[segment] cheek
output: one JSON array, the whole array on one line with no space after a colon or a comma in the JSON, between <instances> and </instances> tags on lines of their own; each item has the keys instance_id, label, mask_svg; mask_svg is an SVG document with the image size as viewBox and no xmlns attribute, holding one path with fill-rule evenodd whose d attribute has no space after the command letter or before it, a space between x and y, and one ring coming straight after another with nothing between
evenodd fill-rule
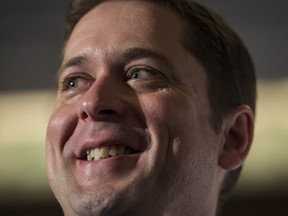
<instances>
[{"instance_id":1,"label":"cheek","mask_svg":"<svg viewBox=\"0 0 288 216\"><path fill-rule=\"evenodd\" d=\"M169 162L177 164L194 158L203 158L211 148L209 141L209 137L214 135L210 123L210 117L207 103L204 107L198 100L193 101L184 94L179 93L177 94L172 94L168 93L155 95L155 97L151 97L141 101L145 101L143 108L149 132L156 137L155 139L158 144L158 148L162 150L162 154L167 153L165 156Z\"/></svg>"},{"instance_id":2,"label":"cheek","mask_svg":"<svg viewBox=\"0 0 288 216\"><path fill-rule=\"evenodd\" d=\"M187 141L192 142L189 138L191 134L193 129L193 118L194 108L183 99L182 99L176 95L168 93L161 94L159 93L152 96L150 95L146 98L141 98L141 107L145 116L146 124L148 129L151 136L152 148L154 148L157 156L158 163L162 160L163 162L171 164L172 163L175 165L181 159L183 152L187 150L184 145L187 144Z\"/></svg>"},{"instance_id":3,"label":"cheek","mask_svg":"<svg viewBox=\"0 0 288 216\"><path fill-rule=\"evenodd\" d=\"M67 106L68 107L62 107L55 109L52 115L51 116L48 124L46 136L47 154L52 153L53 155L55 154L59 154L61 153L63 148L66 141L73 132L75 127L77 123L77 114L74 110Z\"/></svg>"},{"instance_id":4,"label":"cheek","mask_svg":"<svg viewBox=\"0 0 288 216\"><path fill-rule=\"evenodd\" d=\"M55 109L50 118L47 129L46 136L46 163L48 176L50 184L53 188L58 187L57 185L62 183L59 182L63 173L64 160L63 159L63 150L65 143L70 136L74 129L77 122L77 116L73 110L69 107L64 106Z\"/></svg>"}]
</instances>

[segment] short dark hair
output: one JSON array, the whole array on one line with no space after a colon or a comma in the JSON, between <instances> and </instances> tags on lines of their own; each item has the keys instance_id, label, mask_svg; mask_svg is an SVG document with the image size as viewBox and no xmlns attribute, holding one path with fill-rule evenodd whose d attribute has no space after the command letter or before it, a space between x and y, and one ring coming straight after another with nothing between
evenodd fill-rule
<instances>
[{"instance_id":1,"label":"short dark hair","mask_svg":"<svg viewBox=\"0 0 288 216\"><path fill-rule=\"evenodd\" d=\"M212 111L212 126L216 133L219 133L224 117L235 108L242 104L248 105L255 113L256 89L256 79L253 62L244 44L234 31L227 25L219 15L192 0L142 0L166 6L171 9L183 18L186 22L186 30L182 41L184 48L194 55L206 70L208 79L208 96ZM72 31L79 20L89 11L97 5L107 0L70 0L66 22L66 41L70 36ZM240 175L241 167L229 172L223 183L218 202L218 212L221 207L235 185Z\"/></svg>"}]
</instances>

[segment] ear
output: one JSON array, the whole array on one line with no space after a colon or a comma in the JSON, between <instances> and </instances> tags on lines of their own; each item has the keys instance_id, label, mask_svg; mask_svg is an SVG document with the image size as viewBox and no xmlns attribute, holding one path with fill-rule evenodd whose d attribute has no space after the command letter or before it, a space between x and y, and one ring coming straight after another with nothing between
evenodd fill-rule
<instances>
[{"instance_id":1,"label":"ear","mask_svg":"<svg viewBox=\"0 0 288 216\"><path fill-rule=\"evenodd\" d=\"M248 154L252 143L254 131L254 115L250 107L242 105L242 106L238 107L234 112L228 115L224 118L222 127L222 131L224 135L224 139L223 148L220 154L218 165L228 171L236 169L242 165Z\"/></svg>"}]
</instances>

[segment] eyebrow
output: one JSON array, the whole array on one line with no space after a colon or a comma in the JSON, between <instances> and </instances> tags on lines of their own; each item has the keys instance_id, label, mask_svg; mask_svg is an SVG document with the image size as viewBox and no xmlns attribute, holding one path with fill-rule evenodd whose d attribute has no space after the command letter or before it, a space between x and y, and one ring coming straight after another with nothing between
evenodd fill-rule
<instances>
[{"instance_id":1,"label":"eyebrow","mask_svg":"<svg viewBox=\"0 0 288 216\"><path fill-rule=\"evenodd\" d=\"M63 71L64 71L68 68L77 66L81 66L81 65L89 63L90 59L89 61L89 56L86 54L83 54L73 57L70 59L63 65L59 68L57 76L59 79L59 77Z\"/></svg>"},{"instance_id":2,"label":"eyebrow","mask_svg":"<svg viewBox=\"0 0 288 216\"><path fill-rule=\"evenodd\" d=\"M136 47L134 48L130 48L125 50L121 53L124 58L125 59L129 60L133 59L133 60L137 59L148 58L152 58L157 59L165 63L169 64L169 62L167 58L165 56L158 52L151 49L145 48L140 48Z\"/></svg>"}]
</instances>

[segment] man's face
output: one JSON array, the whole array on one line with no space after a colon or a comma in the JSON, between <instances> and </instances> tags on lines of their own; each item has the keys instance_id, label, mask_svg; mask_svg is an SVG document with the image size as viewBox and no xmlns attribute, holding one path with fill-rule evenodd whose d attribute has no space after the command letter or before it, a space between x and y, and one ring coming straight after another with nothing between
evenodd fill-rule
<instances>
[{"instance_id":1,"label":"man's face","mask_svg":"<svg viewBox=\"0 0 288 216\"><path fill-rule=\"evenodd\" d=\"M47 165L50 184L66 215L169 215L178 211L187 216L192 209L195 216L215 207L218 185L217 165L220 138L213 131L210 123L211 115L207 93L207 83L205 71L192 55L185 50L181 43L184 32L184 21L169 9L145 1L114 1L100 4L82 18L75 28L67 44L62 65L60 69L57 104L50 120L47 131Z\"/></svg>"}]
</instances>

